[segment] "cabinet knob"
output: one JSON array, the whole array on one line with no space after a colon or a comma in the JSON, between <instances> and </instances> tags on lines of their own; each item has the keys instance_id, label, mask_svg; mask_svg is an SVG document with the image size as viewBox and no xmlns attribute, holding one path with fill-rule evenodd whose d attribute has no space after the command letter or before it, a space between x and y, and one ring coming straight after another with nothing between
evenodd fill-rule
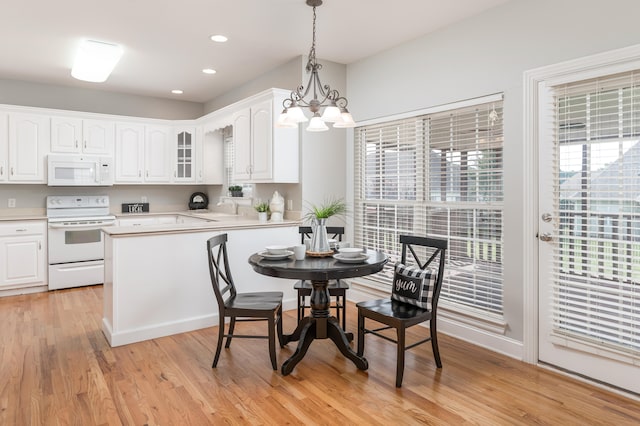
<instances>
[{"instance_id":1,"label":"cabinet knob","mask_svg":"<svg viewBox=\"0 0 640 426\"><path fill-rule=\"evenodd\" d=\"M142 173L141 170L139 170L138 177L142 177Z\"/></svg>"},{"instance_id":2,"label":"cabinet knob","mask_svg":"<svg viewBox=\"0 0 640 426\"><path fill-rule=\"evenodd\" d=\"M146 177L149 177L149 172L147 169L146 173Z\"/></svg>"},{"instance_id":3,"label":"cabinet knob","mask_svg":"<svg viewBox=\"0 0 640 426\"><path fill-rule=\"evenodd\" d=\"M10 172L10 173L13 177L14 173L14 167L11 167Z\"/></svg>"},{"instance_id":4,"label":"cabinet knob","mask_svg":"<svg viewBox=\"0 0 640 426\"><path fill-rule=\"evenodd\" d=\"M0 176L3 176L4 172L4 170L3 166L0 166Z\"/></svg>"},{"instance_id":5,"label":"cabinet knob","mask_svg":"<svg viewBox=\"0 0 640 426\"><path fill-rule=\"evenodd\" d=\"M87 141L85 140L83 146L85 150L87 147Z\"/></svg>"},{"instance_id":6,"label":"cabinet knob","mask_svg":"<svg viewBox=\"0 0 640 426\"><path fill-rule=\"evenodd\" d=\"M79 145L77 139L75 142L75 148L78 148Z\"/></svg>"}]
</instances>

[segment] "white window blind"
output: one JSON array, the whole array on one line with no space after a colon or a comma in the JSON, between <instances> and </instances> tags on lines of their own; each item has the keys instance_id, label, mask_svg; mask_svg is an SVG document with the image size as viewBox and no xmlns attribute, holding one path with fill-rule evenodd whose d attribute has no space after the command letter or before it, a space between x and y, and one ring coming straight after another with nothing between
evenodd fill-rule
<instances>
[{"instance_id":1,"label":"white window blind","mask_svg":"<svg viewBox=\"0 0 640 426\"><path fill-rule=\"evenodd\" d=\"M381 249L390 255L391 260L387 268L375 277L382 282L390 284L393 273L392 265L400 258L399 235L404 234L433 236L449 240L446 271L441 297L452 302L494 313L502 313L502 207L503 195L502 172L502 101L499 101L356 128L355 183L355 243L365 247Z\"/></svg>"},{"instance_id":2,"label":"white window blind","mask_svg":"<svg viewBox=\"0 0 640 426\"><path fill-rule=\"evenodd\" d=\"M555 231L559 241L555 249L552 282L554 296L552 313L555 332L610 346L616 349L640 353L640 72L636 71L554 87L555 117L554 147L556 152L554 199L559 218Z\"/></svg>"}]
</instances>

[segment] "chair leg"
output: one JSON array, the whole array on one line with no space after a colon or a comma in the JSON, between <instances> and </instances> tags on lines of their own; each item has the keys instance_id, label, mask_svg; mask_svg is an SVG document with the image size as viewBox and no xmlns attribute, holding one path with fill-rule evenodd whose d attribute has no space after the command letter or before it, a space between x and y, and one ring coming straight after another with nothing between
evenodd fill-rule
<instances>
[{"instance_id":1,"label":"chair leg","mask_svg":"<svg viewBox=\"0 0 640 426\"><path fill-rule=\"evenodd\" d=\"M219 358L222 347L224 332L224 325L225 327L224 318L225 320L224 315L220 314L219 325L219 329L217 342L216 351L212 365L212 368L216 368Z\"/></svg>"},{"instance_id":2,"label":"chair leg","mask_svg":"<svg viewBox=\"0 0 640 426\"><path fill-rule=\"evenodd\" d=\"M342 309L342 327L346 332L346 294L343 294L341 298L341 308L339 309Z\"/></svg>"},{"instance_id":3,"label":"chair leg","mask_svg":"<svg viewBox=\"0 0 640 426\"><path fill-rule=\"evenodd\" d=\"M229 348L230 346L234 331L236 319L235 317L231 317L230 322L225 348Z\"/></svg>"},{"instance_id":4,"label":"chair leg","mask_svg":"<svg viewBox=\"0 0 640 426\"><path fill-rule=\"evenodd\" d=\"M357 354L360 356L362 356L364 352L364 348L365 322L365 318L361 313L359 309L358 312L358 333Z\"/></svg>"},{"instance_id":5,"label":"chair leg","mask_svg":"<svg viewBox=\"0 0 640 426\"><path fill-rule=\"evenodd\" d=\"M276 326L275 321L275 315L268 318L268 336L269 352L273 370L277 370L277 364L275 348L275 330Z\"/></svg>"},{"instance_id":6,"label":"chair leg","mask_svg":"<svg viewBox=\"0 0 640 426\"><path fill-rule=\"evenodd\" d=\"M436 321L433 317L430 322L430 331L432 348L437 367L442 369L442 364L439 352L437 338Z\"/></svg>"},{"instance_id":7,"label":"chair leg","mask_svg":"<svg viewBox=\"0 0 640 426\"><path fill-rule=\"evenodd\" d=\"M397 359L396 382L396 387L401 387L403 379L404 368L405 358L405 331L404 327L397 327Z\"/></svg>"},{"instance_id":8,"label":"chair leg","mask_svg":"<svg viewBox=\"0 0 640 426\"><path fill-rule=\"evenodd\" d=\"M304 318L305 314L305 309L306 299L305 295L301 295L299 299L299 322Z\"/></svg>"},{"instance_id":9,"label":"chair leg","mask_svg":"<svg viewBox=\"0 0 640 426\"><path fill-rule=\"evenodd\" d=\"M283 342L283 326L282 321L283 323L282 310L282 305L278 308L277 315L277 325L276 323L277 330L278 342L281 348L285 346Z\"/></svg>"}]
</instances>

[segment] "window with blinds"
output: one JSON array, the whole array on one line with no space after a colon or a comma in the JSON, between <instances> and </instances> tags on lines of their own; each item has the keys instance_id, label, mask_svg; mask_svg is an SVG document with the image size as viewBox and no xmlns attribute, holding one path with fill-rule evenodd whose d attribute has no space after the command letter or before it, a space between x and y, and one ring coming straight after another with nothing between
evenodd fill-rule
<instances>
[{"instance_id":1,"label":"window with blinds","mask_svg":"<svg viewBox=\"0 0 640 426\"><path fill-rule=\"evenodd\" d=\"M393 265L400 257L399 236L403 234L432 236L448 240L447 271L444 279L441 297L447 301L493 313L502 314L502 231L503 191L502 152L503 146L502 101L498 101L356 128L355 137L355 243L364 247L382 249L391 256L386 269L373 278L389 286L393 275Z\"/></svg>"},{"instance_id":2,"label":"window with blinds","mask_svg":"<svg viewBox=\"0 0 640 426\"><path fill-rule=\"evenodd\" d=\"M554 201L559 219L555 231L559 241L555 248L553 270L553 323L555 332L633 352L640 353L640 71L637 71L554 87L555 119L554 145L556 162L554 166Z\"/></svg>"}]
</instances>

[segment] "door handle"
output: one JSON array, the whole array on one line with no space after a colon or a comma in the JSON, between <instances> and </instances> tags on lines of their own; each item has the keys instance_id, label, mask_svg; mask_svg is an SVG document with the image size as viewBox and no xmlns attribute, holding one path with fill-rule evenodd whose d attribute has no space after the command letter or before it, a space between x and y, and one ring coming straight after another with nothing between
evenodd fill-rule
<instances>
[{"instance_id":1,"label":"door handle","mask_svg":"<svg viewBox=\"0 0 640 426\"><path fill-rule=\"evenodd\" d=\"M553 237L548 233L544 233L539 235L539 239L542 241L549 242L553 240Z\"/></svg>"}]
</instances>

